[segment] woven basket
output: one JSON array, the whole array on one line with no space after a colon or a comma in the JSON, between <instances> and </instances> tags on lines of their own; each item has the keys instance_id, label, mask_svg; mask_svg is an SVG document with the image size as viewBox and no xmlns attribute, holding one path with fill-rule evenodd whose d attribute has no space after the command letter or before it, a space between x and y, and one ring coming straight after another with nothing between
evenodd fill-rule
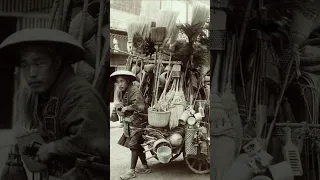
<instances>
[{"instance_id":1,"label":"woven basket","mask_svg":"<svg viewBox=\"0 0 320 180\"><path fill-rule=\"evenodd\" d=\"M307 45L305 47L301 49L301 65L304 66L313 66L320 65L320 48L318 47Z\"/></svg>"},{"instance_id":2,"label":"woven basket","mask_svg":"<svg viewBox=\"0 0 320 180\"><path fill-rule=\"evenodd\" d=\"M96 35L93 35L90 39L83 44L83 45L85 52L85 60L91 67L95 68L96 60L96 55L97 43L97 39Z\"/></svg>"},{"instance_id":3,"label":"woven basket","mask_svg":"<svg viewBox=\"0 0 320 180\"><path fill-rule=\"evenodd\" d=\"M83 42L85 42L87 41L96 33L97 29L97 23L95 19L88 13L86 13L86 20L83 33ZM80 35L81 23L83 12L80 12L71 20L70 25L68 32L72 35L78 39Z\"/></svg>"},{"instance_id":4,"label":"woven basket","mask_svg":"<svg viewBox=\"0 0 320 180\"><path fill-rule=\"evenodd\" d=\"M171 113L170 111L162 112L153 111L152 108L149 108L148 111L148 122L151 126L158 127L164 127L168 125L170 118Z\"/></svg>"},{"instance_id":5,"label":"woven basket","mask_svg":"<svg viewBox=\"0 0 320 180\"><path fill-rule=\"evenodd\" d=\"M319 16L315 10L311 9L310 5L306 4L301 4L299 8L294 9L292 12L292 20L293 18L291 29L292 35L291 39L294 43L299 45L303 43L309 36L314 30L320 26L320 21Z\"/></svg>"},{"instance_id":6,"label":"woven basket","mask_svg":"<svg viewBox=\"0 0 320 180\"><path fill-rule=\"evenodd\" d=\"M197 155L197 148L198 147L194 146L193 141L196 130L197 129L193 129L187 128L185 132L186 132L185 137L185 149L186 155Z\"/></svg>"},{"instance_id":7,"label":"woven basket","mask_svg":"<svg viewBox=\"0 0 320 180\"><path fill-rule=\"evenodd\" d=\"M210 30L210 36L209 34L210 42L210 50L225 50L226 44L226 36L227 32L224 30Z\"/></svg>"},{"instance_id":8,"label":"woven basket","mask_svg":"<svg viewBox=\"0 0 320 180\"><path fill-rule=\"evenodd\" d=\"M94 79L95 75L95 69L93 68L88 64L84 61L80 61L78 64L78 69L77 74L80 76L85 78L88 82L92 83Z\"/></svg>"}]
</instances>

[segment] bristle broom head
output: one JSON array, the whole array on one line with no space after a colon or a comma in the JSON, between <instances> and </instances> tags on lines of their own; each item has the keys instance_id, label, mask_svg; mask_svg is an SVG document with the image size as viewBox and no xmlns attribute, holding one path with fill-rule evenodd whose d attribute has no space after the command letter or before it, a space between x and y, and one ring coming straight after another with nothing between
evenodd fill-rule
<instances>
[{"instance_id":1,"label":"bristle broom head","mask_svg":"<svg viewBox=\"0 0 320 180\"><path fill-rule=\"evenodd\" d=\"M153 27L150 32L151 34L151 40L156 44L162 44L162 43L164 40L166 36L166 27Z\"/></svg>"}]
</instances>

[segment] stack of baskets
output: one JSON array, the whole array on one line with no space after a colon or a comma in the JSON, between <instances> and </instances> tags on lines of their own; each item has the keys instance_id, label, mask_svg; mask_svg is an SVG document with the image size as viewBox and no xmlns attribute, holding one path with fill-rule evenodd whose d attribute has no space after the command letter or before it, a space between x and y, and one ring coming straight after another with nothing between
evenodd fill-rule
<instances>
[{"instance_id":1,"label":"stack of baskets","mask_svg":"<svg viewBox=\"0 0 320 180\"><path fill-rule=\"evenodd\" d=\"M98 18L100 3L96 0L88 4L88 9L85 16L85 24L83 32L83 45L85 52L85 59L79 63L77 74L85 78L91 83L92 83L95 75L96 53L97 45L97 37L96 35L98 27ZM80 12L72 19L69 28L68 32L76 38L79 39L81 26L82 22L83 12Z\"/></svg>"}]
</instances>

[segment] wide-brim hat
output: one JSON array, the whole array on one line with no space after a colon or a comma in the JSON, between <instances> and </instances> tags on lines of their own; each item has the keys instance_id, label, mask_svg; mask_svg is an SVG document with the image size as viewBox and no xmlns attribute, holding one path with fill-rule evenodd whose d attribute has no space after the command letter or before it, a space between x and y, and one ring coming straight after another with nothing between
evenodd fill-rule
<instances>
[{"instance_id":1,"label":"wide-brim hat","mask_svg":"<svg viewBox=\"0 0 320 180\"><path fill-rule=\"evenodd\" d=\"M131 81L135 81L136 80L136 76L130 71L124 70L119 70L114 72L110 75L110 79L113 81L115 81L116 77L123 76L127 78Z\"/></svg>"},{"instance_id":2,"label":"wide-brim hat","mask_svg":"<svg viewBox=\"0 0 320 180\"><path fill-rule=\"evenodd\" d=\"M75 63L84 59L84 49L80 42L71 35L63 31L55 29L39 28L33 28L29 29L25 29L14 33L5 39L0 45L0 57L6 57L10 62L8 63L13 63L14 65L18 65L18 55L17 51L22 47L26 47L30 44L37 44L42 46L46 46L46 44L50 45L54 45L58 52L57 53L63 57L64 61L71 64Z\"/></svg>"}]
</instances>

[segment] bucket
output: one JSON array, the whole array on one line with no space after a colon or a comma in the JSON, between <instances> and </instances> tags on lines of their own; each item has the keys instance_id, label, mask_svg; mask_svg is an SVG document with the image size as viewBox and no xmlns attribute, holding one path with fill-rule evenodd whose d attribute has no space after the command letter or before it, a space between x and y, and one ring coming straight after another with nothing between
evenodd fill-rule
<instances>
[{"instance_id":1,"label":"bucket","mask_svg":"<svg viewBox=\"0 0 320 180\"><path fill-rule=\"evenodd\" d=\"M273 180L294 180L294 178L292 170L288 162L284 161L283 162L273 165L269 166L269 169L272 176Z\"/></svg>"},{"instance_id":2,"label":"bucket","mask_svg":"<svg viewBox=\"0 0 320 180\"><path fill-rule=\"evenodd\" d=\"M197 113L195 114L194 115L194 116L196 120L197 121L201 121L202 119L202 114L201 113Z\"/></svg>"},{"instance_id":3,"label":"bucket","mask_svg":"<svg viewBox=\"0 0 320 180\"><path fill-rule=\"evenodd\" d=\"M168 125L170 118L171 112L169 111L163 112L153 111L152 108L149 108L148 111L148 122L151 126L158 127L164 127Z\"/></svg>"},{"instance_id":4,"label":"bucket","mask_svg":"<svg viewBox=\"0 0 320 180\"><path fill-rule=\"evenodd\" d=\"M190 116L190 110L185 110L180 116L179 120L181 120L185 122L187 121L187 120Z\"/></svg>"},{"instance_id":5,"label":"bucket","mask_svg":"<svg viewBox=\"0 0 320 180\"><path fill-rule=\"evenodd\" d=\"M171 148L170 148L167 146L162 146L158 148L157 149L157 154L158 160L162 163L166 163L170 162L172 156L172 152Z\"/></svg>"},{"instance_id":6,"label":"bucket","mask_svg":"<svg viewBox=\"0 0 320 180\"><path fill-rule=\"evenodd\" d=\"M253 180L270 180L272 179L266 176L257 176L252 179Z\"/></svg>"}]
</instances>

